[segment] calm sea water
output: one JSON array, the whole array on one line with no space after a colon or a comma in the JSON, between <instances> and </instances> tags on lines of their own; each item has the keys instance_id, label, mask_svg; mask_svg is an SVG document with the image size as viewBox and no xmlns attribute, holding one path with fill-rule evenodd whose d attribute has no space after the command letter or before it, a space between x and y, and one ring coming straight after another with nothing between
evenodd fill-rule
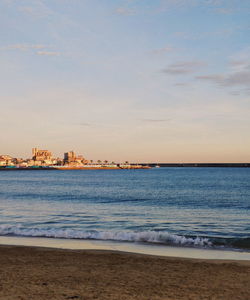
<instances>
[{"instance_id":1,"label":"calm sea water","mask_svg":"<svg viewBox=\"0 0 250 300\"><path fill-rule=\"evenodd\" d=\"M220 247L243 249L250 249L250 169L236 168L158 168L147 170L106 170L50 171L18 171L0 172L0 236L29 236L59 238L69 238L125 241L197 247L215 248Z\"/></svg>"}]
</instances>

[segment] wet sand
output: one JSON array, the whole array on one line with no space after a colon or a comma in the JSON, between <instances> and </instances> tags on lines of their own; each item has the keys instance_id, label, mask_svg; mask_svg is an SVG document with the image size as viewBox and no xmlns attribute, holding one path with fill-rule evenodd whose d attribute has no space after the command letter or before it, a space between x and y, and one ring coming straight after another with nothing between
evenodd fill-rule
<instances>
[{"instance_id":1,"label":"wet sand","mask_svg":"<svg viewBox=\"0 0 250 300\"><path fill-rule=\"evenodd\" d=\"M250 299L250 261L242 261L200 260L193 259L173 258L100 250L70 250L16 246L0 246L0 298L5 300L28 299L42 300L55 299L80 299L88 300L92 299L109 300L144 300L207 299L235 299Z\"/></svg>"}]
</instances>

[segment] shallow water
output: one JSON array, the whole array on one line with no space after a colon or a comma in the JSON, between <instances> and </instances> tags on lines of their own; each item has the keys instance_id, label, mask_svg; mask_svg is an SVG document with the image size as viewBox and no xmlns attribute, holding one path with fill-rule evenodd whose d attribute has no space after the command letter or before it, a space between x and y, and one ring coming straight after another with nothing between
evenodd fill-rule
<instances>
[{"instance_id":1,"label":"shallow water","mask_svg":"<svg viewBox=\"0 0 250 300\"><path fill-rule=\"evenodd\" d=\"M140 242L158 245L171 245L201 247L210 249L223 247L250 250L250 229L249 215L250 205L250 169L240 168L159 168L147 170L95 170L49 171L18 171L0 172L0 236L27 236L61 238L68 238Z\"/></svg>"}]
</instances>

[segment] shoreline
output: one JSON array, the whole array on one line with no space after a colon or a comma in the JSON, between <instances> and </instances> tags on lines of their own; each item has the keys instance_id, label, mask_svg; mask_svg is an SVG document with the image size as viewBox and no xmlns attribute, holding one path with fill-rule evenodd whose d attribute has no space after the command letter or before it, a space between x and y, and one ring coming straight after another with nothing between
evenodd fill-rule
<instances>
[{"instance_id":1,"label":"shoreline","mask_svg":"<svg viewBox=\"0 0 250 300\"><path fill-rule=\"evenodd\" d=\"M87 249L78 249L62 248L58 248L46 246L18 245L4 244L0 244L0 254L2 249L7 249L12 250L10 249L24 250L28 251L29 249L39 251L45 252L47 251L67 253L91 253L96 254L94 253L107 254L115 254L120 255L140 257L156 259L161 259L177 261L181 261L200 262L204 262L210 264L228 264L248 266L250 267L250 261L248 260L227 259L205 258L196 258L192 257L172 256L151 254L136 252L131 252L123 250L109 249L100 248L98 249L91 248Z\"/></svg>"},{"instance_id":2,"label":"shoreline","mask_svg":"<svg viewBox=\"0 0 250 300\"><path fill-rule=\"evenodd\" d=\"M94 167L90 165L80 166L82 167L64 166L50 166L22 167L13 166L13 167L4 166L0 166L0 171L32 171L37 170L35 171L48 170L62 170L60 171L69 170L134 170L162 168L246 168L250 168L250 163L140 163L139 165L135 163L131 163L129 167L122 166L124 167L119 166L119 164L115 167L106 166Z\"/></svg>"},{"instance_id":3,"label":"shoreline","mask_svg":"<svg viewBox=\"0 0 250 300\"><path fill-rule=\"evenodd\" d=\"M49 167L35 167L37 168L31 167L22 167L6 168L0 167L0 171L66 171L71 170L69 171L96 170L144 170L151 169L151 167L144 166L140 167L131 167L127 168L119 167L51 167L47 166Z\"/></svg>"},{"instance_id":4,"label":"shoreline","mask_svg":"<svg viewBox=\"0 0 250 300\"><path fill-rule=\"evenodd\" d=\"M220 300L218 299L229 300L234 299L245 300L250 298L250 286L249 282L250 268L250 261L240 261L212 260L155 256L142 254L128 253L109 250L77 250L44 248L40 247L14 246L0 245L0 252L0 299L8 300L27 299L45 300L50 299L60 300L65 299L76 299L89 300L93 299L104 300L182 300L190 299L194 300L207 299Z\"/></svg>"},{"instance_id":5,"label":"shoreline","mask_svg":"<svg viewBox=\"0 0 250 300\"><path fill-rule=\"evenodd\" d=\"M23 237L19 236L15 237L4 236L0 236L0 246L11 246L36 247L67 250L74 250L113 251L126 253L130 253L163 257L168 257L190 259L197 259L229 261L250 261L250 252L242 250L220 249L174 246L170 246L158 244L148 244L133 242L135 243L104 240L99 240L67 239L57 238L35 237Z\"/></svg>"}]
</instances>

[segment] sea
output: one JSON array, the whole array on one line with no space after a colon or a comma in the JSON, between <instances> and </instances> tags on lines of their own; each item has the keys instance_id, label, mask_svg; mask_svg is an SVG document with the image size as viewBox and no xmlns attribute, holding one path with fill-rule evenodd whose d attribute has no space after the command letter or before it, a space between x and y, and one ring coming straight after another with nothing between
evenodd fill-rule
<instances>
[{"instance_id":1,"label":"sea","mask_svg":"<svg viewBox=\"0 0 250 300\"><path fill-rule=\"evenodd\" d=\"M173 247L242 251L250 253L250 168L224 168L171 167L167 168L159 168L132 170L52 170L8 171L0 171L0 237L29 237L72 240L105 241L143 245L151 245L165 247Z\"/></svg>"}]
</instances>

